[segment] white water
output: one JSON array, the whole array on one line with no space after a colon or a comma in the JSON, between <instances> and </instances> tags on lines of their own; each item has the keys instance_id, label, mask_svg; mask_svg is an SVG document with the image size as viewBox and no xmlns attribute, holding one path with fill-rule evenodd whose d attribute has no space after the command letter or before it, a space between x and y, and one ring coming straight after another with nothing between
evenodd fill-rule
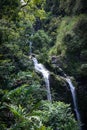
<instances>
[{"instance_id":1,"label":"white water","mask_svg":"<svg viewBox=\"0 0 87 130\"><path fill-rule=\"evenodd\" d=\"M66 80L68 82L71 92L73 100L74 108L76 115L76 116L78 123L79 127L81 126L81 122L80 115L78 109L76 98L76 93L75 88L72 83L70 79L70 78L67 77ZM80 128L80 129L81 129L82 128Z\"/></svg>"},{"instance_id":2,"label":"white water","mask_svg":"<svg viewBox=\"0 0 87 130\"><path fill-rule=\"evenodd\" d=\"M49 81L49 77L50 75L48 70L40 63L39 64L37 60L34 56L32 59L34 63L35 70L38 72L42 73L43 77L45 81L47 92L47 98L50 102L52 100L51 95L50 86Z\"/></svg>"}]
</instances>

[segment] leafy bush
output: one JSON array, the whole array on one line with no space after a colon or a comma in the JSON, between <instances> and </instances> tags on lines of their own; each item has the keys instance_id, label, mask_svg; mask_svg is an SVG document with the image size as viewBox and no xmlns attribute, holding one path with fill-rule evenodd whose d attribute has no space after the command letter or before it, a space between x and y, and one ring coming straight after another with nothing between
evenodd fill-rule
<instances>
[{"instance_id":1,"label":"leafy bush","mask_svg":"<svg viewBox=\"0 0 87 130\"><path fill-rule=\"evenodd\" d=\"M8 108L9 108L11 115L12 116L14 117L13 123L11 123L10 127L7 129L10 130L22 129L25 130L27 129L32 130L78 130L77 122L75 120L71 112L70 106L67 104L62 103L64 102L53 102L53 103L45 101L43 101L37 106L39 107L34 108L33 111L26 111L26 108L25 108L20 105L14 105L10 104L5 106ZM2 127L3 127L7 128L6 127L6 126L3 122Z\"/></svg>"},{"instance_id":2,"label":"leafy bush","mask_svg":"<svg viewBox=\"0 0 87 130\"><path fill-rule=\"evenodd\" d=\"M47 128L43 125L41 120L40 117L36 116L33 116L32 113L28 114L29 113L26 113L25 109L24 109L20 106L21 105L17 106L10 105L8 106L10 110L14 115L15 120L15 124L11 125L11 127L7 130L17 130L18 129L29 130L27 129L31 130L52 130L48 128L49 129L45 129Z\"/></svg>"},{"instance_id":3,"label":"leafy bush","mask_svg":"<svg viewBox=\"0 0 87 130\"><path fill-rule=\"evenodd\" d=\"M38 32L36 32L32 39L33 41L33 48L34 52L37 52L37 50L41 51L40 50L44 51L42 50L47 50L48 49L51 42L51 38L43 31L45 30L38 30Z\"/></svg>"},{"instance_id":4,"label":"leafy bush","mask_svg":"<svg viewBox=\"0 0 87 130\"><path fill-rule=\"evenodd\" d=\"M44 89L39 87L41 86L35 82L34 81L32 85L30 82L30 85L26 84L23 85L18 88L17 88L14 90L12 90L6 94L3 98L5 101L5 99L9 99L9 102L13 104L14 101L14 105L19 105L19 104L24 107L26 107L26 110L31 111L33 111L31 110L35 107L35 103L36 104L45 96L43 95L47 95L44 93L46 93Z\"/></svg>"},{"instance_id":5,"label":"leafy bush","mask_svg":"<svg viewBox=\"0 0 87 130\"><path fill-rule=\"evenodd\" d=\"M84 0L81 1L81 0L76 1L78 0L65 0L67 1L63 0L56 0L52 1L48 0L46 6L46 10L48 11L52 11L50 12L54 15L62 15L62 16L74 14L86 13L87 11L87 2Z\"/></svg>"},{"instance_id":6,"label":"leafy bush","mask_svg":"<svg viewBox=\"0 0 87 130\"><path fill-rule=\"evenodd\" d=\"M41 118L43 123L47 126L49 126L54 130L78 130L78 127L76 122L71 112L70 106L66 104L65 104L62 102L52 102L54 103L46 102L42 102L42 105L41 105L39 110L35 111L34 112L34 116L35 114L37 115Z\"/></svg>"}]
</instances>

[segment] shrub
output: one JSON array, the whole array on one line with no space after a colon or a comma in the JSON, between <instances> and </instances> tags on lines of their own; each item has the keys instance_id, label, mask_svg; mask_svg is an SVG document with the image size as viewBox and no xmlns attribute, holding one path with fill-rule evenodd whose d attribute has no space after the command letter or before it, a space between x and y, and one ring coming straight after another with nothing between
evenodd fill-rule
<instances>
[{"instance_id":1,"label":"shrub","mask_svg":"<svg viewBox=\"0 0 87 130\"><path fill-rule=\"evenodd\" d=\"M37 30L39 31L35 33L35 36L34 34L32 41L33 39L33 48L34 52L37 52L37 49L40 51L42 48L46 50L49 46L50 42L51 44L51 38L43 31L45 30Z\"/></svg>"},{"instance_id":2,"label":"shrub","mask_svg":"<svg viewBox=\"0 0 87 130\"><path fill-rule=\"evenodd\" d=\"M42 102L42 106L40 106L40 109L36 111L34 111L34 114L38 115L42 120L42 121L46 126L50 126L53 130L78 130L78 127L76 122L71 112L70 106L66 104L65 104L62 102L53 102L53 104L49 102Z\"/></svg>"}]
</instances>

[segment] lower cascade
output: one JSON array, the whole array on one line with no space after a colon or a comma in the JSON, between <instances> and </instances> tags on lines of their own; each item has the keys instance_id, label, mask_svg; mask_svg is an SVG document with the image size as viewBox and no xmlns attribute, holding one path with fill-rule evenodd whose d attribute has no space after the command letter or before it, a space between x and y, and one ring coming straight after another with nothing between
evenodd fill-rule
<instances>
[{"instance_id":1,"label":"lower cascade","mask_svg":"<svg viewBox=\"0 0 87 130\"><path fill-rule=\"evenodd\" d=\"M47 98L50 102L52 100L50 87L49 78L50 74L48 70L45 68L43 64L39 63L38 62L36 58L34 56L32 59L34 63L34 66L36 71L41 73L42 74L46 85L47 93Z\"/></svg>"},{"instance_id":2,"label":"lower cascade","mask_svg":"<svg viewBox=\"0 0 87 130\"><path fill-rule=\"evenodd\" d=\"M70 79L71 78L66 77L66 80L69 85L71 91L73 102L74 108L76 115L76 119L77 117L78 124L80 128L80 130L81 130L81 122L80 115L78 109L76 98L76 93L75 88L72 83Z\"/></svg>"}]
</instances>

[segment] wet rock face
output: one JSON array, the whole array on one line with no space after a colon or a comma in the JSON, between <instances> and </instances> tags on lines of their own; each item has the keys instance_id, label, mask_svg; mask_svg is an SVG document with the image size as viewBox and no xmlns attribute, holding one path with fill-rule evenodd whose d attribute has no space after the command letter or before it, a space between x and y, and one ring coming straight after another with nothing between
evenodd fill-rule
<instances>
[{"instance_id":1,"label":"wet rock face","mask_svg":"<svg viewBox=\"0 0 87 130\"><path fill-rule=\"evenodd\" d=\"M65 65L65 60L64 63L61 57L62 56L52 56L51 59L51 65L53 69L53 72L58 75L65 77L67 76L65 72L64 71L64 67L63 62Z\"/></svg>"},{"instance_id":2,"label":"wet rock face","mask_svg":"<svg viewBox=\"0 0 87 130\"><path fill-rule=\"evenodd\" d=\"M52 64L56 64L56 65L61 67L62 65L61 56L55 56L54 54L51 58L51 62Z\"/></svg>"},{"instance_id":3,"label":"wet rock face","mask_svg":"<svg viewBox=\"0 0 87 130\"><path fill-rule=\"evenodd\" d=\"M47 68L50 72L50 85L52 92L53 90L52 94L53 92L52 98L53 96L53 100L59 101L63 101L67 103L71 103L72 102L71 99L72 101L71 97L71 93L67 83L64 78L65 78L64 73L60 66L62 66L58 64L60 64L59 60L57 56L52 56L51 58L51 62L47 64L47 67L49 68Z\"/></svg>"},{"instance_id":4,"label":"wet rock face","mask_svg":"<svg viewBox=\"0 0 87 130\"><path fill-rule=\"evenodd\" d=\"M52 64L56 64L58 60L57 57L58 56L52 56L51 58Z\"/></svg>"},{"instance_id":5,"label":"wet rock face","mask_svg":"<svg viewBox=\"0 0 87 130\"><path fill-rule=\"evenodd\" d=\"M52 56L51 58L51 62L49 64L50 67L47 69L49 70L53 73L50 76L50 84L52 90L53 90L52 94L53 92L53 96L54 100L61 101L65 101L63 102L71 104L73 112L74 112L73 105L73 103L71 93L68 85L61 77L65 78L64 77L64 72L59 69L60 68L62 68L62 64L64 63L60 63L63 61L57 56ZM74 85L78 87L76 87L77 96L77 100L78 106L82 121L83 125L82 127L84 128L81 130L87 130L87 80L86 76L87 78L86 74L87 76L86 70L86 66L82 66L81 71L80 70L78 76L76 72L75 75L76 77L75 78L78 85ZM63 70L65 71L64 68ZM73 75L72 73L71 75Z\"/></svg>"},{"instance_id":6,"label":"wet rock face","mask_svg":"<svg viewBox=\"0 0 87 130\"><path fill-rule=\"evenodd\" d=\"M79 80L80 80L78 84L77 93L78 102L79 110L80 111L83 125L83 128L84 126L83 130L87 130L87 80L85 79L80 78Z\"/></svg>"},{"instance_id":7,"label":"wet rock face","mask_svg":"<svg viewBox=\"0 0 87 130\"><path fill-rule=\"evenodd\" d=\"M60 77L60 76L53 74L51 74L50 77L50 84L51 88L53 91L53 96L54 100L61 101L65 101L63 102L70 103L71 101L71 95L70 90L66 82L67 81L63 81L65 80Z\"/></svg>"}]
</instances>

